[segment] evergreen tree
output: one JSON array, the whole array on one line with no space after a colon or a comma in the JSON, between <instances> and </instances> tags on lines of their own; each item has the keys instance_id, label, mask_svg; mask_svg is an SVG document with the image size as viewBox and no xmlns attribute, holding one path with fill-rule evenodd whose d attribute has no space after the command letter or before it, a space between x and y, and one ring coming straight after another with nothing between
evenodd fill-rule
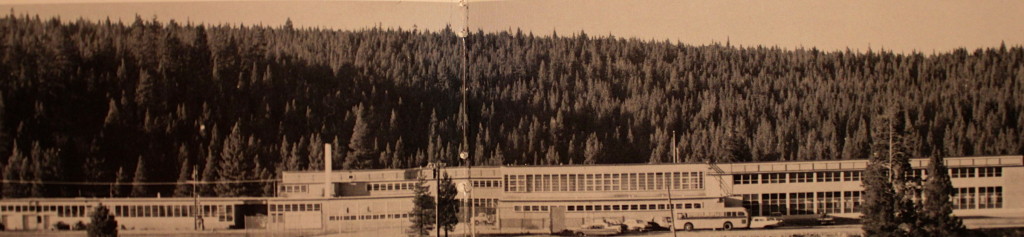
<instances>
[{"instance_id":1,"label":"evergreen tree","mask_svg":"<svg viewBox=\"0 0 1024 237\"><path fill-rule=\"evenodd\" d=\"M585 159L584 164L596 164L601 161L600 158L604 151L603 150L601 141L597 137L595 133L592 133L588 138L585 145L584 153Z\"/></svg>"},{"instance_id":2,"label":"evergreen tree","mask_svg":"<svg viewBox=\"0 0 1024 237\"><path fill-rule=\"evenodd\" d=\"M411 216L410 221L411 222L410 231L419 236L429 236L429 231L434 224L435 210L435 201L434 197L430 195L426 181L422 174L422 170L420 170L416 185L413 188L414 195L413 202L414 206L410 216Z\"/></svg>"},{"instance_id":3,"label":"evergreen tree","mask_svg":"<svg viewBox=\"0 0 1024 237\"><path fill-rule=\"evenodd\" d=\"M212 133L211 138L206 150L206 157L203 171L202 180L206 184L201 184L199 187L200 194L204 196L215 196L214 186L207 183L210 182L220 180L220 163L221 159L219 157L220 147L220 143L217 126L215 124L211 130Z\"/></svg>"},{"instance_id":4,"label":"evergreen tree","mask_svg":"<svg viewBox=\"0 0 1024 237\"><path fill-rule=\"evenodd\" d=\"M16 140L13 145L11 157L8 158L8 162L5 168L2 177L6 180L23 180L24 172L22 168L23 164L29 162L25 156L20 150ZM24 197L28 194L25 191L27 190L26 185L19 183L11 183L4 186L3 193L3 197L10 198Z\"/></svg>"},{"instance_id":5,"label":"evergreen tree","mask_svg":"<svg viewBox=\"0 0 1024 237\"><path fill-rule=\"evenodd\" d=\"M953 207L949 197L954 191L947 169L943 161L943 158L940 151L933 151L929 163L927 170L928 177L923 188L921 214L920 227L923 233L919 236L966 236L965 229L962 223L961 219L953 214Z\"/></svg>"},{"instance_id":6,"label":"evergreen tree","mask_svg":"<svg viewBox=\"0 0 1024 237\"><path fill-rule=\"evenodd\" d=\"M308 153L309 162L307 170L323 170L325 165L323 152L324 144L321 139L319 134L314 134L310 136L309 142L309 146L307 150L309 154Z\"/></svg>"},{"instance_id":7,"label":"evergreen tree","mask_svg":"<svg viewBox=\"0 0 1024 237\"><path fill-rule=\"evenodd\" d=\"M438 197L438 208L440 209L439 216L439 223L445 232L445 236L447 236L449 232L453 231L455 226L459 223L458 216L461 207L460 202L457 198L458 191L454 183L451 179L447 172L443 172L442 181L441 179Z\"/></svg>"},{"instance_id":8,"label":"evergreen tree","mask_svg":"<svg viewBox=\"0 0 1024 237\"><path fill-rule=\"evenodd\" d=\"M118 236L118 223L113 215L106 206L99 204L92 212L90 215L90 222L87 227L87 236L92 237L114 237Z\"/></svg>"},{"instance_id":9,"label":"evergreen tree","mask_svg":"<svg viewBox=\"0 0 1024 237\"><path fill-rule=\"evenodd\" d=\"M370 164L376 157L374 153L369 121L369 111L361 104L352 108L352 112L356 117L355 124L352 131L352 135L348 147L349 151L345 158L343 165L343 169L352 169L371 168Z\"/></svg>"},{"instance_id":10,"label":"evergreen tree","mask_svg":"<svg viewBox=\"0 0 1024 237\"><path fill-rule=\"evenodd\" d=\"M177 180L177 186L175 187L174 194L175 197L188 197L192 196L193 185L188 183L188 182L193 180L194 176L193 170L190 163L187 158L182 161L182 162Z\"/></svg>"},{"instance_id":11,"label":"evergreen tree","mask_svg":"<svg viewBox=\"0 0 1024 237\"><path fill-rule=\"evenodd\" d=\"M902 124L899 119L900 113L893 109L888 111L877 120L881 126L876 126L876 131L872 133L874 135L869 163L862 182L866 192L864 205L863 228L867 236L905 236L919 233L918 217L913 198L915 194L915 182L909 176L913 171L909 163L909 156L903 143Z\"/></svg>"},{"instance_id":12,"label":"evergreen tree","mask_svg":"<svg viewBox=\"0 0 1024 237\"><path fill-rule=\"evenodd\" d=\"M247 180L254 175L252 174L256 157L251 157L247 151L253 147L246 146L251 142L247 143L240 129L240 123L236 122L226 140L224 141L222 151L220 155L221 158L219 178L220 181L236 181ZM218 196L225 197L252 196L255 192L249 183L237 183L223 182L215 185L215 191Z\"/></svg>"},{"instance_id":13,"label":"evergreen tree","mask_svg":"<svg viewBox=\"0 0 1024 237\"><path fill-rule=\"evenodd\" d=\"M114 184L110 188L110 197L122 197L124 194L124 189L123 184L127 182L128 178L124 172L123 166L119 166L115 176Z\"/></svg>"},{"instance_id":14,"label":"evergreen tree","mask_svg":"<svg viewBox=\"0 0 1024 237\"><path fill-rule=\"evenodd\" d=\"M132 188L130 196L133 197L147 197L150 195L148 187L142 183L146 182L149 180L147 176L147 171L146 160L141 156L139 156L136 167L132 182Z\"/></svg>"},{"instance_id":15,"label":"evergreen tree","mask_svg":"<svg viewBox=\"0 0 1024 237\"><path fill-rule=\"evenodd\" d=\"M862 181L865 192L862 208L862 228L866 236L903 236L900 231L896 216L896 199L892 184L889 179L889 173L887 156L880 154L876 151L871 155Z\"/></svg>"}]
</instances>

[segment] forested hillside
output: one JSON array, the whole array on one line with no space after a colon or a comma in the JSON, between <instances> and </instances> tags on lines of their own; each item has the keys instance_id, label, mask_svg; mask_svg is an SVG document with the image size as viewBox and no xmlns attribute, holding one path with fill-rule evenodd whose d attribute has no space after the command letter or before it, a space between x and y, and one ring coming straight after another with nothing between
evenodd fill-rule
<instances>
[{"instance_id":1,"label":"forested hillside","mask_svg":"<svg viewBox=\"0 0 1024 237\"><path fill-rule=\"evenodd\" d=\"M460 118L462 49L453 31L431 32L403 29L334 30L232 25L210 26L137 19L132 23L72 21L8 15L0 20L0 160L4 180L98 182L169 182L189 180L194 165L201 180L276 179L282 170L322 170L323 143L333 143L335 169L417 168L436 158L458 166L456 155L462 140ZM539 38L524 32L476 33L469 36L468 126L471 153L480 165L526 165L600 163L653 163L670 161L673 133L684 162L866 159L873 126L884 126L877 117L885 108L902 112L912 156L924 157L939 146L950 156L1023 154L1024 50L1019 46L923 54L899 54L883 51L823 52L815 49L739 48L725 44L702 46L588 35L581 32ZM150 196L191 195L191 186L161 186L55 185L8 183L3 185L3 196ZM205 195L267 195L272 185L220 184L201 186Z\"/></svg>"}]
</instances>

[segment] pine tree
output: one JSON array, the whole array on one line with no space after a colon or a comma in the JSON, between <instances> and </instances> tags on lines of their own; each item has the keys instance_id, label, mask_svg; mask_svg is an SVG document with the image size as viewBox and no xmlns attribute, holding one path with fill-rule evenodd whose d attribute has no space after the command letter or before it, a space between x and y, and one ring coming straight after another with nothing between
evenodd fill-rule
<instances>
[{"instance_id":1,"label":"pine tree","mask_svg":"<svg viewBox=\"0 0 1024 237\"><path fill-rule=\"evenodd\" d=\"M177 180L177 186L175 187L174 194L175 197L187 197L192 196L193 185L187 183L192 180L193 176L193 171L190 163L188 159L184 159L180 167L179 174Z\"/></svg>"},{"instance_id":2,"label":"pine tree","mask_svg":"<svg viewBox=\"0 0 1024 237\"><path fill-rule=\"evenodd\" d=\"M149 191L147 186L140 183L148 182L147 171L147 167L145 163L145 159L141 156L139 156L136 166L135 173L132 182L133 182L130 197L149 197Z\"/></svg>"},{"instance_id":3,"label":"pine tree","mask_svg":"<svg viewBox=\"0 0 1024 237\"><path fill-rule=\"evenodd\" d=\"M355 123L350 141L348 147L349 151L345 158L343 165L343 169L350 169L371 168L369 164L376 158L374 150L370 128L369 113L362 104L353 107L352 112L356 117Z\"/></svg>"},{"instance_id":4,"label":"pine tree","mask_svg":"<svg viewBox=\"0 0 1024 237\"><path fill-rule=\"evenodd\" d=\"M602 145L601 141L597 138L596 133L591 133L586 142L584 152L585 159L584 164L596 164L601 161L600 158L602 154Z\"/></svg>"},{"instance_id":5,"label":"pine tree","mask_svg":"<svg viewBox=\"0 0 1024 237\"><path fill-rule=\"evenodd\" d=\"M862 182L865 190L864 201L862 208L862 228L866 236L901 236L896 216L896 198L889 177L888 161L886 156L875 151L870 157Z\"/></svg>"},{"instance_id":6,"label":"pine tree","mask_svg":"<svg viewBox=\"0 0 1024 237\"><path fill-rule=\"evenodd\" d=\"M915 191L914 182L908 175L913 172L909 163L909 156L903 143L902 125L899 121L899 112L891 110L877 120L883 126L876 126L876 131L872 133L874 135L869 163L862 182L866 192L865 196L863 228L867 236L904 236L919 233L918 216L913 199Z\"/></svg>"},{"instance_id":7,"label":"pine tree","mask_svg":"<svg viewBox=\"0 0 1024 237\"><path fill-rule=\"evenodd\" d=\"M550 165L557 165L561 164L561 159L556 149L555 150L556 145L553 145L549 146L545 155L545 159L547 164Z\"/></svg>"},{"instance_id":8,"label":"pine tree","mask_svg":"<svg viewBox=\"0 0 1024 237\"><path fill-rule=\"evenodd\" d=\"M221 160L219 167L220 172L219 177L219 181L235 181L246 180L253 176L254 160L258 160L247 151L253 147L247 146L254 142L247 142L240 130L240 123L236 122L227 138L224 142L220 156ZM248 196L254 193L250 185L246 183L225 183L217 183L214 188L217 195L223 197L229 197Z\"/></svg>"},{"instance_id":9,"label":"pine tree","mask_svg":"<svg viewBox=\"0 0 1024 237\"><path fill-rule=\"evenodd\" d=\"M319 134L314 134L310 136L307 152L308 150L308 158L309 162L308 166L306 170L323 170L325 164L323 150L324 144L321 139Z\"/></svg>"},{"instance_id":10,"label":"pine tree","mask_svg":"<svg viewBox=\"0 0 1024 237\"><path fill-rule=\"evenodd\" d=\"M435 211L435 201L434 197L430 195L426 181L422 174L422 170L420 170L417 182L413 189L414 193L413 204L414 204L412 212L410 214L410 223L411 221L410 231L419 236L428 236L430 230L434 223Z\"/></svg>"},{"instance_id":11,"label":"pine tree","mask_svg":"<svg viewBox=\"0 0 1024 237\"><path fill-rule=\"evenodd\" d=\"M214 125L212 129L210 129L212 134L211 138L206 150L206 155L204 167L202 173L202 182L212 182L220 179L220 168L219 168L221 159L219 158L220 146L221 142L219 136L217 125ZM199 186L200 194L204 196L215 196L214 185L203 184Z\"/></svg>"},{"instance_id":12,"label":"pine tree","mask_svg":"<svg viewBox=\"0 0 1024 237\"><path fill-rule=\"evenodd\" d=\"M124 194L124 189L123 184L128 181L128 177L125 175L123 166L119 166L115 176L114 184L110 188L110 197L122 197Z\"/></svg>"},{"instance_id":13,"label":"pine tree","mask_svg":"<svg viewBox=\"0 0 1024 237\"><path fill-rule=\"evenodd\" d=\"M24 171L21 169L24 163L28 162L26 157L20 150L16 140L13 145L11 156L8 158L8 162L5 168L2 177L6 180L22 180ZM3 193L3 197L12 198L25 197L27 189L24 184L12 183L4 186Z\"/></svg>"},{"instance_id":14,"label":"pine tree","mask_svg":"<svg viewBox=\"0 0 1024 237\"><path fill-rule=\"evenodd\" d=\"M107 207L101 204L99 204L92 212L90 215L90 222L87 227L87 236L92 237L116 237L118 234L118 223Z\"/></svg>"},{"instance_id":15,"label":"pine tree","mask_svg":"<svg viewBox=\"0 0 1024 237\"><path fill-rule=\"evenodd\" d=\"M965 236L965 228L962 223L961 219L953 215L953 207L949 197L954 191L947 169L945 165L940 151L937 150L932 152L927 171L928 177L923 188L923 197L921 211L921 219L919 223L922 232L921 236Z\"/></svg>"},{"instance_id":16,"label":"pine tree","mask_svg":"<svg viewBox=\"0 0 1024 237\"><path fill-rule=\"evenodd\" d=\"M438 195L438 207L440 210L439 215L439 223L445 232L445 236L447 236L449 232L453 231L455 226L459 223L458 216L457 216L460 211L460 202L457 198L458 191L450 176L445 171L443 173Z\"/></svg>"}]
</instances>

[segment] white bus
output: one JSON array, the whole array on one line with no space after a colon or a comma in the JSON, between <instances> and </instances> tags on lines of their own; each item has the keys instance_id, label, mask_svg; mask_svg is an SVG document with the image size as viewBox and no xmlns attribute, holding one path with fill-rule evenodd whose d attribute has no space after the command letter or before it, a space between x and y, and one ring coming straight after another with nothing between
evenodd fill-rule
<instances>
[{"instance_id":1,"label":"white bus","mask_svg":"<svg viewBox=\"0 0 1024 237\"><path fill-rule=\"evenodd\" d=\"M747 210L742 207L727 207L725 208L703 209L691 209L677 210L675 213L675 219L674 223L677 229L685 230L704 229L719 229L730 230L734 228L749 228L749 216Z\"/></svg>"}]
</instances>

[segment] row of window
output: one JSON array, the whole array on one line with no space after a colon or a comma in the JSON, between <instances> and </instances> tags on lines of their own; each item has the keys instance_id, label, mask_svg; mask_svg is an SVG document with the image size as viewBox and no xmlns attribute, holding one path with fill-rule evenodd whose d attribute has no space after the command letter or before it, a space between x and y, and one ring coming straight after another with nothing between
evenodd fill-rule
<instances>
[{"instance_id":1,"label":"row of window","mask_svg":"<svg viewBox=\"0 0 1024 237\"><path fill-rule=\"evenodd\" d=\"M742 205L750 211L752 216L779 214L784 215L793 215L823 213L849 213L860 212L863 201L864 191L846 191L842 192L809 192L787 193L742 194Z\"/></svg>"},{"instance_id":2,"label":"row of window","mask_svg":"<svg viewBox=\"0 0 1024 237\"><path fill-rule=\"evenodd\" d=\"M87 216L91 212L92 206L78 205L64 205L60 206L52 205L0 205L0 211L7 212L56 212L61 217L82 217Z\"/></svg>"},{"instance_id":3,"label":"row of window","mask_svg":"<svg viewBox=\"0 0 1024 237\"><path fill-rule=\"evenodd\" d=\"M279 189L281 193L304 193L308 192L308 185L281 185Z\"/></svg>"},{"instance_id":4,"label":"row of window","mask_svg":"<svg viewBox=\"0 0 1024 237\"><path fill-rule=\"evenodd\" d=\"M651 172L649 173L626 173L604 174L547 174L525 175L504 175L505 192L566 192L589 191L630 191L663 190L670 187L676 190L704 189L704 172Z\"/></svg>"},{"instance_id":5,"label":"row of window","mask_svg":"<svg viewBox=\"0 0 1024 237\"><path fill-rule=\"evenodd\" d=\"M410 214L406 213L401 213L399 214L388 214L366 215L356 215L334 216L329 216L329 221L339 221L360 220L370 220L393 219L405 219L410 217Z\"/></svg>"},{"instance_id":6,"label":"row of window","mask_svg":"<svg viewBox=\"0 0 1024 237\"><path fill-rule=\"evenodd\" d=\"M315 211L320 211L320 204L269 204L268 207L269 212L294 212Z\"/></svg>"},{"instance_id":7,"label":"row of window","mask_svg":"<svg viewBox=\"0 0 1024 237\"><path fill-rule=\"evenodd\" d=\"M958 168L950 168L949 170L951 178L963 178L986 177L1002 177L1002 167L960 167Z\"/></svg>"},{"instance_id":8,"label":"row of window","mask_svg":"<svg viewBox=\"0 0 1024 237\"><path fill-rule=\"evenodd\" d=\"M1003 202L1003 198L1002 187L998 186L992 187L973 187L955 188L951 198L954 209L981 209L1002 208Z\"/></svg>"},{"instance_id":9,"label":"row of window","mask_svg":"<svg viewBox=\"0 0 1024 237\"><path fill-rule=\"evenodd\" d=\"M194 214L194 206L190 205L116 205L114 208L114 215L120 217L192 217ZM216 217L220 221L233 221L234 217L234 208L230 205L201 205L201 216L206 217Z\"/></svg>"},{"instance_id":10,"label":"row of window","mask_svg":"<svg viewBox=\"0 0 1024 237\"><path fill-rule=\"evenodd\" d=\"M733 184L757 184L762 183L766 184L783 183L799 183L822 182L858 181L862 180L863 171L825 171L821 172L802 172L780 173L746 174L737 174L733 175Z\"/></svg>"},{"instance_id":11,"label":"row of window","mask_svg":"<svg viewBox=\"0 0 1024 237\"><path fill-rule=\"evenodd\" d=\"M625 211L648 210L667 210L671 209L671 206L667 204L623 204L617 205L574 205L566 206L566 211L572 212L587 211ZM517 212L548 212L551 206L537 205L531 205L529 206L514 206L514 210ZM698 209L702 208L702 203L678 203L673 205L675 205L675 209Z\"/></svg>"},{"instance_id":12,"label":"row of window","mask_svg":"<svg viewBox=\"0 0 1024 237\"><path fill-rule=\"evenodd\" d=\"M407 182L405 183L376 183L367 185L367 191L388 191L407 190L411 190L415 187L416 183Z\"/></svg>"},{"instance_id":13,"label":"row of window","mask_svg":"<svg viewBox=\"0 0 1024 237\"><path fill-rule=\"evenodd\" d=\"M476 180L472 181L472 187L489 188L497 188L501 187L501 181L499 180Z\"/></svg>"}]
</instances>

